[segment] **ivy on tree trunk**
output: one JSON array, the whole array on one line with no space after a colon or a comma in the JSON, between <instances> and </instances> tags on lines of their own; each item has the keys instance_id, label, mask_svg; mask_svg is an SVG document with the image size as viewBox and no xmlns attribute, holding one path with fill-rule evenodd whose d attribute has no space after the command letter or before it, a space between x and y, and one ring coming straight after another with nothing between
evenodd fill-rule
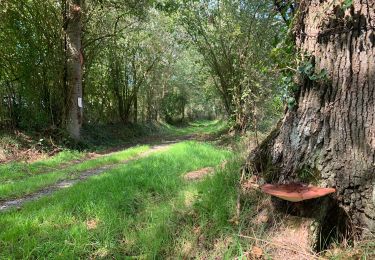
<instances>
[{"instance_id":1,"label":"ivy on tree trunk","mask_svg":"<svg viewBox=\"0 0 375 260\"><path fill-rule=\"evenodd\" d=\"M334 1L305 0L299 2L299 9L293 22L296 47L300 54L300 58L311 64L314 76L327 70L327 78L313 77L301 74L299 90L295 94L296 103L293 108L289 108L278 126L251 157L255 169L263 171L271 164L276 165L278 170L273 174L266 176L268 182L308 181L306 174L318 179L320 186L335 187L337 190L337 204L350 216L353 226L357 227L357 234L365 236L375 231L375 62L375 2L354 0L351 5L344 5Z\"/></svg>"}]
</instances>

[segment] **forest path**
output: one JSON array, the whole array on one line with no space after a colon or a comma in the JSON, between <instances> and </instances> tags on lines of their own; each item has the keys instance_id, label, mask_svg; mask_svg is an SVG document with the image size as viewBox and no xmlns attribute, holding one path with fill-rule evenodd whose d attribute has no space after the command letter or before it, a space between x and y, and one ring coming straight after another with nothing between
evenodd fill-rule
<instances>
[{"instance_id":1,"label":"forest path","mask_svg":"<svg viewBox=\"0 0 375 260\"><path fill-rule=\"evenodd\" d=\"M35 192L26 195L19 198L0 201L0 213L13 208L21 208L23 204L27 202L36 200L43 197L47 196L59 190L71 187L77 183L83 181L92 176L102 174L109 170L140 159L148 156L152 154L157 152L166 150L172 145L186 140L190 140L192 138L189 136L181 139L171 140L161 144L155 145L150 147L150 149L137 155L137 156L125 160L118 163L114 163L95 168L80 172L75 178L63 179L54 184L50 186L45 187ZM101 155L102 157L109 156L115 152L112 152Z\"/></svg>"},{"instance_id":2,"label":"forest path","mask_svg":"<svg viewBox=\"0 0 375 260\"><path fill-rule=\"evenodd\" d=\"M211 141L215 141L218 137L217 133L223 129L223 124L219 121L214 121L210 122L205 122L193 123L186 127L173 129L166 134L149 136L133 140L129 143L110 148L101 152L89 153L83 158L66 162L47 169L43 168L32 172L27 171L27 175L17 171L9 172L7 177L3 175L3 182L0 186L0 213L13 208L21 208L24 203L35 200L50 195L59 190L68 188L87 179L92 176L101 174L115 168L120 167L132 161L138 160L156 152L167 149L173 144L191 140L203 142Z\"/></svg>"},{"instance_id":3,"label":"forest path","mask_svg":"<svg viewBox=\"0 0 375 260\"><path fill-rule=\"evenodd\" d=\"M123 156L133 155L122 159L134 160L133 162L117 160L118 167L101 169L104 173L92 172L73 183L59 183L61 187L54 187L39 194L34 194L34 201L24 200L17 207L13 207L0 213L0 259L28 258L53 258L57 256L62 259L89 258L105 258L122 259L124 255L134 258L152 258L154 249L158 251L162 250L179 249L173 241L178 240L179 244L185 241L183 234L192 234L191 241L196 241L200 235L191 231L201 222L192 214L194 205L199 202L202 195L211 195L213 190L219 189L221 195L228 193L226 189L233 178L221 181L221 177L230 177L233 168L225 173L219 167L226 160L232 159L235 154L231 151L208 142L193 141L179 141L147 147L148 151L134 148L119 152ZM204 204L219 206L226 204L226 196L217 196L225 199L218 200L216 195L214 201L207 201L206 197L202 197ZM212 178L208 177L211 167L218 171ZM171 250L171 259L177 258ZM108 243L114 246L107 248ZM162 240L170 244L160 243ZM226 212L229 207L223 207ZM128 153L129 150L137 153Z\"/></svg>"}]
</instances>

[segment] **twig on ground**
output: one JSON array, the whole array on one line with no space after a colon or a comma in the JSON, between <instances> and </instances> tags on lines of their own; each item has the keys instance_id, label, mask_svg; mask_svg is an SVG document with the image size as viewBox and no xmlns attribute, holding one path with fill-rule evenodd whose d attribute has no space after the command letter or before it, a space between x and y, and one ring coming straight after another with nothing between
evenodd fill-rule
<instances>
[{"instance_id":1,"label":"twig on ground","mask_svg":"<svg viewBox=\"0 0 375 260\"><path fill-rule=\"evenodd\" d=\"M240 202L241 196L241 186L245 175L245 171L243 168L241 175L240 181L239 183L239 187L237 195L236 208L236 218L238 221L240 217L241 205L241 200Z\"/></svg>"}]
</instances>

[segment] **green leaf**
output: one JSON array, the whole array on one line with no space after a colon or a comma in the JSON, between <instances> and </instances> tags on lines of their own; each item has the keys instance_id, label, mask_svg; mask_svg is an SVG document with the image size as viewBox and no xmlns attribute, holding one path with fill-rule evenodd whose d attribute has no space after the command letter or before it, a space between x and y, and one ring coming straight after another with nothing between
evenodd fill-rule
<instances>
[{"instance_id":1,"label":"green leaf","mask_svg":"<svg viewBox=\"0 0 375 260\"><path fill-rule=\"evenodd\" d=\"M345 0L343 4L342 9L346 10L347 9L352 6L353 2L353 0Z\"/></svg>"}]
</instances>

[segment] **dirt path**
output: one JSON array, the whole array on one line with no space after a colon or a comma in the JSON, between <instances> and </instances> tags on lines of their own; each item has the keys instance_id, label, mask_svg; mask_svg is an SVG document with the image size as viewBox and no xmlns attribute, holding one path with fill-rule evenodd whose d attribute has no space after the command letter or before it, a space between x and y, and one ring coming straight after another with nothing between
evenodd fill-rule
<instances>
[{"instance_id":1,"label":"dirt path","mask_svg":"<svg viewBox=\"0 0 375 260\"><path fill-rule=\"evenodd\" d=\"M72 179L68 179L62 180L58 182L51 186L46 187L38 191L17 199L6 200L0 202L0 213L12 208L22 208L23 204L29 201L33 201L51 194L58 190L68 188L79 182L83 181L90 177L95 175L99 175L109 170L139 159L146 157L153 153L161 151L166 150L173 144L180 142L181 140L170 141L163 144L153 146L148 150L132 158L123 161L119 163L106 165L93 169L91 169L81 172L76 178ZM112 153L108 153L107 156Z\"/></svg>"},{"instance_id":2,"label":"dirt path","mask_svg":"<svg viewBox=\"0 0 375 260\"><path fill-rule=\"evenodd\" d=\"M156 136L146 137L141 140L138 140L138 142L127 143L120 146L109 148L105 150L97 152L89 152L82 158L66 162L59 165L55 167L45 167L38 172L38 174L48 173L52 171L65 169L92 159L108 156L120 151L141 145L156 145L171 144L184 141L191 140L204 140L204 139L195 134L190 135L182 136ZM1 201L0 206L1 208Z\"/></svg>"}]
</instances>

